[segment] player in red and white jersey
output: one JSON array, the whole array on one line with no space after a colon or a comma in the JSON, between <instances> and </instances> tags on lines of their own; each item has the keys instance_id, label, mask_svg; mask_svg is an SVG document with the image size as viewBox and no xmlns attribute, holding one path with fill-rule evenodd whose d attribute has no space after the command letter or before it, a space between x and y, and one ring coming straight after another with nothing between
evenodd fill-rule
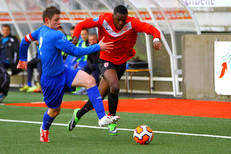
<instances>
[{"instance_id":1,"label":"player in red and white jersey","mask_svg":"<svg viewBox=\"0 0 231 154\"><path fill-rule=\"evenodd\" d=\"M100 53L99 68L103 77L100 82L99 89L101 95L103 99L108 95L109 111L109 115L115 115L117 107L118 101L118 95L120 88L119 81L123 74L126 68L126 62L133 57L136 53L133 48L136 42L137 37L139 32L144 32L147 34L153 35L153 46L155 50L161 50L160 36L160 32L154 27L148 23L142 22L138 19L133 17L128 16L128 11L126 7L122 5L119 5L114 8L114 13L107 13L98 17L94 18L90 18L83 21L77 24L74 31L72 43L77 44L80 33L82 29L97 27L98 29L99 41L104 37L104 42L113 42L114 46L112 50L111 48L109 53L102 51ZM87 112L94 108L89 101L84 105L84 107L77 112L77 118L79 119ZM109 125L109 131L110 135L117 135L116 123Z\"/></svg>"},{"instance_id":2,"label":"player in red and white jersey","mask_svg":"<svg viewBox=\"0 0 231 154\"><path fill-rule=\"evenodd\" d=\"M142 22L138 19L133 17L128 16L120 14L120 15L115 15L111 13L106 13L106 14L99 16L101 17L93 18L89 18L80 23L76 25L73 36L75 37L74 42L78 38L82 29L97 27L98 29L99 40L101 40L103 36L104 38L105 36L104 42L113 42L114 44L114 48L110 50L111 52L112 53L102 52L100 53L100 57L101 59L109 61L116 65L119 65L125 63L135 55L135 51L133 48L136 42L138 32L145 32L146 34L150 34L154 36L154 39L159 40L160 38L160 33L156 28L149 24L144 22ZM157 48L156 49L158 50L160 43L156 43ZM124 17L121 19L121 15Z\"/></svg>"}]
</instances>

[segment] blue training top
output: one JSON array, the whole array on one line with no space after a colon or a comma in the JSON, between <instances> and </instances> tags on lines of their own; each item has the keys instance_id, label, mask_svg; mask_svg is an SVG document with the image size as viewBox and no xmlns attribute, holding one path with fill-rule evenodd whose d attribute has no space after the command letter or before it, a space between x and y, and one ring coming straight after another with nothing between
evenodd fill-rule
<instances>
[{"instance_id":1,"label":"blue training top","mask_svg":"<svg viewBox=\"0 0 231 154\"><path fill-rule=\"evenodd\" d=\"M19 57L21 61L27 61L27 53L29 45L32 41L38 40L39 41L39 45L42 64L42 73L44 76L48 76L50 77L55 76L62 73L64 70L63 58L61 52L62 51L66 52L68 54L75 56L80 56L88 54L95 52L100 51L100 47L98 44L91 46L83 48L82 47L78 47L78 48L69 41L68 41L66 37L61 31L52 29L45 25L43 25L32 33L28 34L22 39L19 50Z\"/></svg>"}]
</instances>

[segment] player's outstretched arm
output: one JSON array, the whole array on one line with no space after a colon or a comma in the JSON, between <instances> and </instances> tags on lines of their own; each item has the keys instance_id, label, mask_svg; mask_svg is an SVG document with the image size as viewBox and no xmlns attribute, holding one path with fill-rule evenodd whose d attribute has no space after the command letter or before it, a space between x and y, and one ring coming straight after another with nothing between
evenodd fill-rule
<instances>
[{"instance_id":1,"label":"player's outstretched arm","mask_svg":"<svg viewBox=\"0 0 231 154\"><path fill-rule=\"evenodd\" d=\"M114 44L112 43L114 42L109 42L105 43L103 42L105 37L103 37L101 41L98 43L100 46L101 51L105 51L109 53L111 52L108 50L113 49Z\"/></svg>"},{"instance_id":2,"label":"player's outstretched arm","mask_svg":"<svg viewBox=\"0 0 231 154\"><path fill-rule=\"evenodd\" d=\"M85 48L81 47L77 47L71 43L71 42L67 40L65 35L60 33L59 34L61 35L57 36L57 38L55 44L56 48L61 49L59 50L63 51L68 54L74 56L78 57L80 56L87 55L92 53L97 52L101 50L101 48L99 44L91 45L93 46L83 47ZM104 46L106 45L101 45Z\"/></svg>"},{"instance_id":3,"label":"player's outstretched arm","mask_svg":"<svg viewBox=\"0 0 231 154\"><path fill-rule=\"evenodd\" d=\"M27 70L27 61L23 61L19 60L17 67L17 69L22 69L23 71L23 69Z\"/></svg>"}]
</instances>

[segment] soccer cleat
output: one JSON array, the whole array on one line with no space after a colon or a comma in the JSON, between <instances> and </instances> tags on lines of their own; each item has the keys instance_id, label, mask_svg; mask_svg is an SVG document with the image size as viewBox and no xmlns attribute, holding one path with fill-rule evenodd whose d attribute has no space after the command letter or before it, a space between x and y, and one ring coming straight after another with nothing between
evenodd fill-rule
<instances>
[{"instance_id":1,"label":"soccer cleat","mask_svg":"<svg viewBox=\"0 0 231 154\"><path fill-rule=\"evenodd\" d=\"M116 136L117 134L117 130L116 123L112 123L108 125L109 135Z\"/></svg>"},{"instance_id":2,"label":"soccer cleat","mask_svg":"<svg viewBox=\"0 0 231 154\"><path fill-rule=\"evenodd\" d=\"M42 89L40 83L36 83L37 88L41 90L42 92Z\"/></svg>"},{"instance_id":3,"label":"soccer cleat","mask_svg":"<svg viewBox=\"0 0 231 154\"><path fill-rule=\"evenodd\" d=\"M30 87L27 85L25 85L25 86L19 89L19 91L27 91Z\"/></svg>"},{"instance_id":4,"label":"soccer cleat","mask_svg":"<svg viewBox=\"0 0 231 154\"><path fill-rule=\"evenodd\" d=\"M33 89L33 92L37 93L42 92L40 88L35 88L37 89Z\"/></svg>"},{"instance_id":5,"label":"soccer cleat","mask_svg":"<svg viewBox=\"0 0 231 154\"><path fill-rule=\"evenodd\" d=\"M33 92L42 92L42 89L40 84L38 83L36 83L36 89L33 90Z\"/></svg>"},{"instance_id":6,"label":"soccer cleat","mask_svg":"<svg viewBox=\"0 0 231 154\"><path fill-rule=\"evenodd\" d=\"M77 90L72 94L79 95L87 95L86 88L82 87L81 88L81 89L77 91Z\"/></svg>"},{"instance_id":7,"label":"soccer cleat","mask_svg":"<svg viewBox=\"0 0 231 154\"><path fill-rule=\"evenodd\" d=\"M75 127L76 123L77 124L79 120L77 117L77 112L81 109L78 108L74 110L72 118L69 122L67 128L67 130L72 131Z\"/></svg>"},{"instance_id":8,"label":"soccer cleat","mask_svg":"<svg viewBox=\"0 0 231 154\"><path fill-rule=\"evenodd\" d=\"M82 88L80 87L75 87L77 88L73 91L72 92L73 94L80 90Z\"/></svg>"},{"instance_id":9,"label":"soccer cleat","mask_svg":"<svg viewBox=\"0 0 231 154\"><path fill-rule=\"evenodd\" d=\"M118 122L120 119L120 117L118 116L110 116L106 115L98 121L99 126L102 127L110 125L109 124Z\"/></svg>"},{"instance_id":10,"label":"soccer cleat","mask_svg":"<svg viewBox=\"0 0 231 154\"><path fill-rule=\"evenodd\" d=\"M32 92L36 89L38 88L35 86L31 87L25 92Z\"/></svg>"},{"instance_id":11,"label":"soccer cleat","mask_svg":"<svg viewBox=\"0 0 231 154\"><path fill-rule=\"evenodd\" d=\"M40 141L43 142L50 142L49 137L49 130L43 130L41 125L40 130Z\"/></svg>"}]
</instances>

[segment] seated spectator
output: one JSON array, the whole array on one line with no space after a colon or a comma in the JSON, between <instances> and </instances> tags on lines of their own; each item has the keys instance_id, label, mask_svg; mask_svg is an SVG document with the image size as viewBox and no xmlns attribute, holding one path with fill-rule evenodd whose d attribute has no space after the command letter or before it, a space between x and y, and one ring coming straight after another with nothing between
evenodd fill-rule
<instances>
[{"instance_id":1,"label":"seated spectator","mask_svg":"<svg viewBox=\"0 0 231 154\"><path fill-rule=\"evenodd\" d=\"M94 52L96 53L89 54L87 60L87 64L84 68L84 71L88 73L88 74L92 74L96 81L98 87L99 83L99 78L100 72L98 66L98 61L100 52ZM98 43L98 39L96 34L90 34L88 40L90 45L93 45Z\"/></svg>"},{"instance_id":2,"label":"seated spectator","mask_svg":"<svg viewBox=\"0 0 231 154\"><path fill-rule=\"evenodd\" d=\"M1 30L2 30L2 34L0 37L0 62L6 69L11 68L12 75L14 75L18 74L21 70L16 68L17 64L19 60L19 42L17 38L11 34L11 29L10 25L6 24L3 24Z\"/></svg>"},{"instance_id":3,"label":"seated spectator","mask_svg":"<svg viewBox=\"0 0 231 154\"><path fill-rule=\"evenodd\" d=\"M67 67L73 68L77 68L83 70L83 69L87 64L87 55L85 55L81 57L76 57L69 55L68 54L66 61L64 65ZM85 30L82 30L80 35L81 37L81 39L79 39L78 44L75 46L80 47L85 47L89 46L88 37L89 34L87 29L83 29Z\"/></svg>"},{"instance_id":4,"label":"seated spectator","mask_svg":"<svg viewBox=\"0 0 231 154\"><path fill-rule=\"evenodd\" d=\"M87 57L89 56L85 55L81 57L74 57L70 55L68 55L66 61L65 65L68 67L74 68L77 69L83 70L84 68L87 64ZM80 47L86 47L90 45L88 41L88 37L89 33L87 29L84 29L82 30L80 35L81 39L79 39L78 44L75 46ZM86 89L83 87L78 87L74 93L74 94L78 94L78 91L81 91Z\"/></svg>"},{"instance_id":5,"label":"seated spectator","mask_svg":"<svg viewBox=\"0 0 231 154\"><path fill-rule=\"evenodd\" d=\"M93 74L92 75L95 79L97 86L99 85L99 81L100 71L98 67L98 63L99 55L100 52L94 52L96 53L89 54L87 58L87 64L84 68L83 70L89 74ZM98 39L96 34L90 34L88 38L89 44L92 45L96 44L98 43ZM78 91L74 94L82 95L86 95L87 93L86 94L86 89L84 88L80 88L82 89Z\"/></svg>"},{"instance_id":6,"label":"seated spectator","mask_svg":"<svg viewBox=\"0 0 231 154\"><path fill-rule=\"evenodd\" d=\"M73 36L75 26L72 26L70 29L70 35L67 35L67 39L70 41L72 41L72 34Z\"/></svg>"},{"instance_id":7,"label":"seated spectator","mask_svg":"<svg viewBox=\"0 0 231 154\"><path fill-rule=\"evenodd\" d=\"M87 29L84 29L82 30L80 35L82 40L78 42L77 46L80 47L86 47L90 45L88 41L88 37L89 33ZM80 69L83 70L83 69L87 64L87 55L82 56L81 58L77 59L77 65L75 67Z\"/></svg>"}]
</instances>

